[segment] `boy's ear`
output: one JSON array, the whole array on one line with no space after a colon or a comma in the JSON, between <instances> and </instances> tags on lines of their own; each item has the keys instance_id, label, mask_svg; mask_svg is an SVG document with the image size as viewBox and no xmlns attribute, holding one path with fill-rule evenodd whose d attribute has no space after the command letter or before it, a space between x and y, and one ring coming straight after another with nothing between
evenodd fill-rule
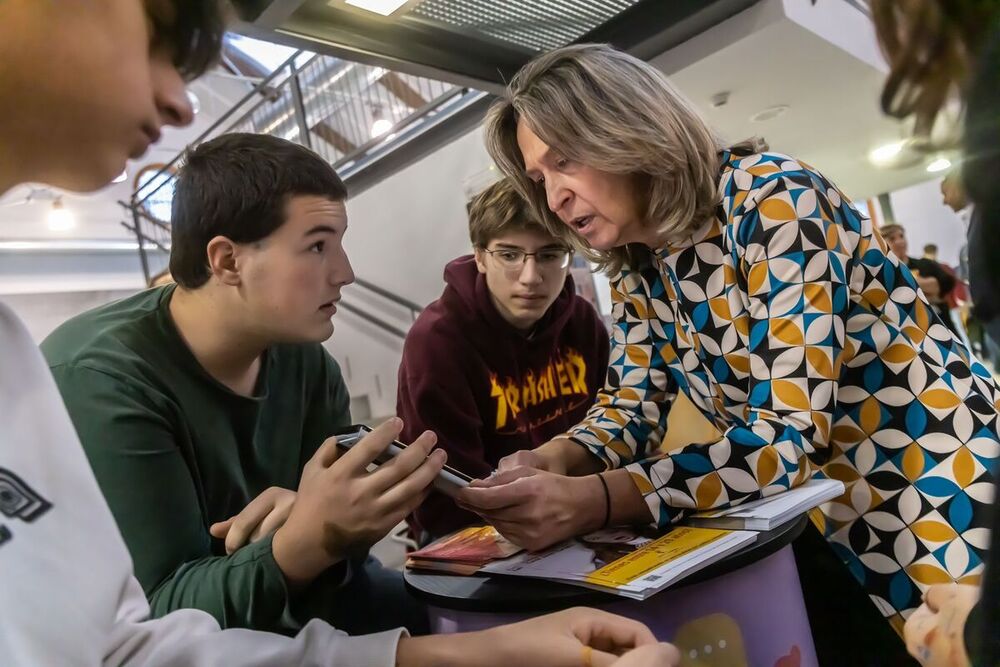
<instances>
[{"instance_id":1,"label":"boy's ear","mask_svg":"<svg viewBox=\"0 0 1000 667\"><path fill-rule=\"evenodd\" d=\"M207 243L206 256L210 270L214 278L223 284L235 286L239 285L241 281L238 261L241 247L225 236L216 236Z\"/></svg>"},{"instance_id":2,"label":"boy's ear","mask_svg":"<svg viewBox=\"0 0 1000 667\"><path fill-rule=\"evenodd\" d=\"M478 247L474 247L474 255L477 267L480 273L485 274L486 272L485 257L487 253L482 249Z\"/></svg>"}]
</instances>

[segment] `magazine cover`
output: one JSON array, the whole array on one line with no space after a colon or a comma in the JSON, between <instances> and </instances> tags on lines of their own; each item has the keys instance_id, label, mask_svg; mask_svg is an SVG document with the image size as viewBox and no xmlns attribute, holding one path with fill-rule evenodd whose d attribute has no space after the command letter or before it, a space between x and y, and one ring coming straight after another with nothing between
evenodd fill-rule
<instances>
[{"instance_id":1,"label":"magazine cover","mask_svg":"<svg viewBox=\"0 0 1000 667\"><path fill-rule=\"evenodd\" d=\"M508 541L491 526L479 526L466 528L433 543L422 549L410 553L407 562L409 568L468 575L477 572L481 566L494 560L506 558L520 552L521 548Z\"/></svg>"}]
</instances>

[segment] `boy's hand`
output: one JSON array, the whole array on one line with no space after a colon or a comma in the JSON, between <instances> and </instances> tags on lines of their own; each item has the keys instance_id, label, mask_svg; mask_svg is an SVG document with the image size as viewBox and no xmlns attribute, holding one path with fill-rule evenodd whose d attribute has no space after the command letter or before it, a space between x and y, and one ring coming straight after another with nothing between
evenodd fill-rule
<instances>
[{"instance_id":1,"label":"boy's hand","mask_svg":"<svg viewBox=\"0 0 1000 667\"><path fill-rule=\"evenodd\" d=\"M335 437L325 441L305 467L296 498L286 522L274 533L273 556L290 584L305 585L330 566L353 553L362 552L383 537L421 503L446 459L444 450L431 451L436 442L436 435L426 431L400 454L370 473L366 470L399 434L402 428L402 421L395 417L379 426L346 452L338 452Z\"/></svg>"},{"instance_id":2,"label":"boy's hand","mask_svg":"<svg viewBox=\"0 0 1000 667\"><path fill-rule=\"evenodd\" d=\"M513 665L525 667L672 667L676 652L670 647L660 648L650 630L640 622L595 609L576 608L478 632L401 639L397 651L397 666L402 667L447 664L463 667L485 667L489 665ZM650 647L637 654L627 653L638 647ZM662 655L667 661L657 661Z\"/></svg>"},{"instance_id":3,"label":"boy's hand","mask_svg":"<svg viewBox=\"0 0 1000 667\"><path fill-rule=\"evenodd\" d=\"M213 524L209 530L213 537L225 540L226 553L231 554L247 544L255 542L277 530L287 520L296 497L296 492L278 487L270 487L258 496L236 515L224 521Z\"/></svg>"},{"instance_id":4,"label":"boy's hand","mask_svg":"<svg viewBox=\"0 0 1000 667\"><path fill-rule=\"evenodd\" d=\"M964 640L964 629L968 615L979 599L980 591L978 586L955 584L938 584L930 587L924 595L924 604L911 614L904 627L904 636L908 651L925 667L965 667L970 664Z\"/></svg>"}]
</instances>

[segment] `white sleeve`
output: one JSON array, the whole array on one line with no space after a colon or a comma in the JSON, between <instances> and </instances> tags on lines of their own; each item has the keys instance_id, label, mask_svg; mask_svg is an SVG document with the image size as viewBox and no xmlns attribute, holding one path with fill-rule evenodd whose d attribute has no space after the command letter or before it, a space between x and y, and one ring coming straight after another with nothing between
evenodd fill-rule
<instances>
[{"instance_id":1,"label":"white sleeve","mask_svg":"<svg viewBox=\"0 0 1000 667\"><path fill-rule=\"evenodd\" d=\"M86 459L59 394L41 354L16 316L0 303L0 619L0 667L85 667L139 665L146 667L173 667L356 666L393 667L403 629L353 638L317 619L309 623L295 638L248 630L221 630L212 616L198 610L180 610L150 621L147 601L133 573L130 556Z\"/></svg>"},{"instance_id":2,"label":"white sleeve","mask_svg":"<svg viewBox=\"0 0 1000 667\"><path fill-rule=\"evenodd\" d=\"M220 630L214 618L199 610L179 610L153 620L145 619L148 608L137 580L130 576L123 591L118 619L108 640L108 652L103 661L104 667L116 667L135 664L147 667L204 667L222 665L246 667L284 666L323 667L355 666L394 667L398 640L406 631L401 629L357 637L350 637L320 620L312 620L294 637L241 629Z\"/></svg>"}]
</instances>

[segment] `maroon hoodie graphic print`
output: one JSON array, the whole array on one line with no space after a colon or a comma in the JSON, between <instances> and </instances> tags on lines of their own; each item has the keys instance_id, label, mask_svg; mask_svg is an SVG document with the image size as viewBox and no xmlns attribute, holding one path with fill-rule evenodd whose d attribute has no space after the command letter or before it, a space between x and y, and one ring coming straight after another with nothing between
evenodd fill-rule
<instances>
[{"instance_id":1,"label":"maroon hoodie graphic print","mask_svg":"<svg viewBox=\"0 0 1000 667\"><path fill-rule=\"evenodd\" d=\"M479 273L472 255L450 261L444 272L446 287L441 297L422 312L407 335L398 380L397 413L405 423L402 439L409 443L426 429L437 433L439 445L448 452L448 465L477 478L488 475L503 457L522 449L531 449L560 434L581 421L606 379L609 351L609 332L590 303L576 295L572 277L529 335L518 331L496 311L483 275ZM437 537L464 526L482 522L478 516L457 507L450 498L434 491L409 520L415 531Z\"/></svg>"}]
</instances>

